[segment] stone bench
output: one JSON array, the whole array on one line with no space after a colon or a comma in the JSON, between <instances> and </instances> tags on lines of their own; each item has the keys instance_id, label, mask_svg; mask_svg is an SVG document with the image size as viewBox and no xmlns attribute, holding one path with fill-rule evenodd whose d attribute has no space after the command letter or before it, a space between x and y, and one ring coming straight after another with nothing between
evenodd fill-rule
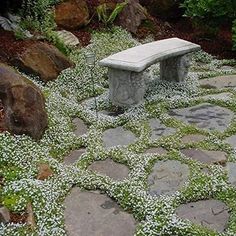
<instances>
[{"instance_id":1,"label":"stone bench","mask_svg":"<svg viewBox=\"0 0 236 236\"><path fill-rule=\"evenodd\" d=\"M145 80L143 74L143 72L146 68L155 63L160 62L160 69L161 73L160 77L162 80L177 81L183 81L187 75L190 64L189 58L186 54L199 50L200 50L200 46L187 41L176 38L171 38L141 45L125 50L105 58L99 62L99 65L108 67L109 86L110 98L114 105L123 106L128 106L136 104L142 101L145 91Z\"/></svg>"}]
</instances>

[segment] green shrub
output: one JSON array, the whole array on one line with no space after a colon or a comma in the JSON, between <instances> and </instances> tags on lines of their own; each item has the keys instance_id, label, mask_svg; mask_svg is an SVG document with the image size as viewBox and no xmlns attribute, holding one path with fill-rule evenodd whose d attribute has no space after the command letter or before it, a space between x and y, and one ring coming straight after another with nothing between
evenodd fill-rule
<instances>
[{"instance_id":1,"label":"green shrub","mask_svg":"<svg viewBox=\"0 0 236 236\"><path fill-rule=\"evenodd\" d=\"M205 31L211 34L216 34L217 30L217 29L221 23L226 22L232 22L236 17L236 1L234 0L201 0L195 1L197 0L184 0L182 7L185 8L185 16L191 17L195 23L199 26L204 29L205 27ZM235 32L234 28L232 32Z\"/></svg>"},{"instance_id":2,"label":"green shrub","mask_svg":"<svg viewBox=\"0 0 236 236\"><path fill-rule=\"evenodd\" d=\"M106 3L99 5L96 10L97 12L98 17L99 21L101 21L107 26L108 24L112 24L118 15L123 9L127 4L129 2L127 1L124 2L115 4L117 5L116 6L112 12L108 7Z\"/></svg>"},{"instance_id":3,"label":"green shrub","mask_svg":"<svg viewBox=\"0 0 236 236\"><path fill-rule=\"evenodd\" d=\"M233 21L233 25L232 29L233 37L232 35L233 39L232 37L233 43L233 50L236 50L236 19Z\"/></svg>"}]
</instances>

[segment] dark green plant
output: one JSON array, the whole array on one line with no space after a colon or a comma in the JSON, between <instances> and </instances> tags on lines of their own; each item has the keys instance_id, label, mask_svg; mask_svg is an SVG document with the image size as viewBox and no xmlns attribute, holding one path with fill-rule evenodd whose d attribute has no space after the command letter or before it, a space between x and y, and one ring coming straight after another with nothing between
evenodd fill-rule
<instances>
[{"instance_id":1,"label":"dark green plant","mask_svg":"<svg viewBox=\"0 0 236 236\"><path fill-rule=\"evenodd\" d=\"M50 42L60 50L63 54L68 56L70 52L70 48L66 45L65 45L64 41L60 39L55 31L49 30L45 33L46 39Z\"/></svg>"},{"instance_id":2,"label":"dark green plant","mask_svg":"<svg viewBox=\"0 0 236 236\"><path fill-rule=\"evenodd\" d=\"M96 10L97 12L98 18L100 22L101 20L104 24L106 26L113 23L116 18L118 15L128 3L128 1L126 0L126 1L121 3L117 3L115 7L112 11L110 10L106 3L99 5Z\"/></svg>"},{"instance_id":3,"label":"dark green plant","mask_svg":"<svg viewBox=\"0 0 236 236\"><path fill-rule=\"evenodd\" d=\"M195 23L196 24L202 28L206 28L206 32L216 33L218 28L221 23L226 22L232 22L236 17L236 1L234 0L197 0L199 1L193 0L184 0L184 1L181 6L186 9L185 10L185 16L191 17Z\"/></svg>"},{"instance_id":4,"label":"dark green plant","mask_svg":"<svg viewBox=\"0 0 236 236\"><path fill-rule=\"evenodd\" d=\"M233 21L232 34L233 48L233 50L236 50L236 19Z\"/></svg>"}]
</instances>

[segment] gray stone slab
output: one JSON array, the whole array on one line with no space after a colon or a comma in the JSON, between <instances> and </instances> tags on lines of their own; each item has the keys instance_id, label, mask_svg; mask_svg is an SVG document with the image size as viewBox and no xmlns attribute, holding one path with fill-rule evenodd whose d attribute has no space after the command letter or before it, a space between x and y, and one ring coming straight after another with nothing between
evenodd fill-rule
<instances>
[{"instance_id":1,"label":"gray stone slab","mask_svg":"<svg viewBox=\"0 0 236 236\"><path fill-rule=\"evenodd\" d=\"M6 223L10 222L10 214L8 209L4 206L1 206L0 204L0 223Z\"/></svg>"},{"instance_id":2,"label":"gray stone slab","mask_svg":"<svg viewBox=\"0 0 236 236\"><path fill-rule=\"evenodd\" d=\"M112 55L104 59L99 62L100 65L109 67L117 69L132 71L136 72L140 72L149 66L159 61L167 59L171 57L174 57L182 55L195 51L200 50L200 46L184 40L176 38L171 38L169 39L161 40L149 43L134 47Z\"/></svg>"},{"instance_id":3,"label":"gray stone slab","mask_svg":"<svg viewBox=\"0 0 236 236\"><path fill-rule=\"evenodd\" d=\"M107 159L103 161L96 161L89 166L88 169L89 170L98 172L100 174L108 176L115 180L122 180L127 177L128 177L129 170L128 167L122 164L117 163L112 160L108 158L109 159Z\"/></svg>"},{"instance_id":4,"label":"gray stone slab","mask_svg":"<svg viewBox=\"0 0 236 236\"><path fill-rule=\"evenodd\" d=\"M113 147L119 145L123 146L124 145L128 145L134 142L135 142L136 138L134 134L130 131L124 129L124 128L120 126L118 127L106 130L103 134L103 142L106 148L107 147Z\"/></svg>"},{"instance_id":5,"label":"gray stone slab","mask_svg":"<svg viewBox=\"0 0 236 236\"><path fill-rule=\"evenodd\" d=\"M202 141L206 138L206 136L199 134L191 134L187 135L181 138L181 140L183 144L194 143Z\"/></svg>"},{"instance_id":6,"label":"gray stone slab","mask_svg":"<svg viewBox=\"0 0 236 236\"><path fill-rule=\"evenodd\" d=\"M180 218L187 219L191 221L192 223L200 225L209 229L211 229L219 232L223 232L226 227L227 223L229 219L229 213L227 205L220 201L216 200L200 200L202 201L193 202L181 205L181 206L177 208L176 213Z\"/></svg>"},{"instance_id":7,"label":"gray stone slab","mask_svg":"<svg viewBox=\"0 0 236 236\"><path fill-rule=\"evenodd\" d=\"M228 180L230 183L236 187L236 163L230 162L228 162L226 166L226 167L228 174Z\"/></svg>"},{"instance_id":8,"label":"gray stone slab","mask_svg":"<svg viewBox=\"0 0 236 236\"><path fill-rule=\"evenodd\" d=\"M78 136L79 136L83 135L87 133L88 129L84 122L84 121L79 118L74 118L76 119L73 119L72 123L74 124L75 128L74 133Z\"/></svg>"},{"instance_id":9,"label":"gray stone slab","mask_svg":"<svg viewBox=\"0 0 236 236\"><path fill-rule=\"evenodd\" d=\"M151 119L149 119L148 122L151 128L151 140L153 141L158 139L163 136L167 136L175 133L176 130L173 128L167 127L161 123L159 119L153 118Z\"/></svg>"},{"instance_id":10,"label":"gray stone slab","mask_svg":"<svg viewBox=\"0 0 236 236\"><path fill-rule=\"evenodd\" d=\"M234 148L236 148L236 135L232 135L234 136L231 136L225 139L225 143L226 142L232 146Z\"/></svg>"},{"instance_id":11,"label":"gray stone slab","mask_svg":"<svg viewBox=\"0 0 236 236\"><path fill-rule=\"evenodd\" d=\"M201 97L204 99L218 100L222 100L226 101L231 100L233 95L230 93L221 93L219 94L214 94L208 95Z\"/></svg>"},{"instance_id":12,"label":"gray stone slab","mask_svg":"<svg viewBox=\"0 0 236 236\"><path fill-rule=\"evenodd\" d=\"M66 165L70 165L76 162L82 154L86 152L86 149L82 148L77 150L72 151L69 155L64 158L64 164Z\"/></svg>"},{"instance_id":13,"label":"gray stone slab","mask_svg":"<svg viewBox=\"0 0 236 236\"><path fill-rule=\"evenodd\" d=\"M203 163L208 164L225 164L227 160L227 155L225 152L219 151L212 151L197 149L191 148L193 149L184 149L180 151L186 156L194 160L196 160Z\"/></svg>"},{"instance_id":14,"label":"gray stone slab","mask_svg":"<svg viewBox=\"0 0 236 236\"><path fill-rule=\"evenodd\" d=\"M236 87L236 75L226 75L224 76L220 76L212 78L206 79L201 80L199 81L201 86L203 87L212 88L216 88L218 89L223 88L227 88Z\"/></svg>"},{"instance_id":15,"label":"gray stone slab","mask_svg":"<svg viewBox=\"0 0 236 236\"><path fill-rule=\"evenodd\" d=\"M68 236L133 236L135 232L136 223L132 215L125 212L112 200L108 197L106 195L94 192L82 191L78 188L73 188L70 194L66 197L65 202L65 225Z\"/></svg>"},{"instance_id":16,"label":"gray stone slab","mask_svg":"<svg viewBox=\"0 0 236 236\"><path fill-rule=\"evenodd\" d=\"M202 128L210 130L217 130L223 132L229 125L234 115L234 113L228 109L208 103L204 103L195 106L181 109L177 109L170 111L170 115L180 120L190 124L195 125L199 128Z\"/></svg>"},{"instance_id":17,"label":"gray stone slab","mask_svg":"<svg viewBox=\"0 0 236 236\"><path fill-rule=\"evenodd\" d=\"M165 161L158 161L154 166L151 174L149 175L148 180L149 189L148 192L152 195L168 194L172 194L183 187L184 183L188 180L189 172L189 168L187 165L175 160L169 160Z\"/></svg>"},{"instance_id":18,"label":"gray stone slab","mask_svg":"<svg viewBox=\"0 0 236 236\"><path fill-rule=\"evenodd\" d=\"M164 148L160 147L157 148L153 147L155 148L150 148L145 151L146 154L154 154L163 155L167 153L167 152Z\"/></svg>"}]
</instances>

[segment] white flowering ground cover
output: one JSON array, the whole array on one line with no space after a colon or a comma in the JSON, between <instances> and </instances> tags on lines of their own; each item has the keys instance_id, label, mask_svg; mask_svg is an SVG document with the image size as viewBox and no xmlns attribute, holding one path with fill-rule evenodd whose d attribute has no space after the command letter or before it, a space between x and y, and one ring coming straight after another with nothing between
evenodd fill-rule
<instances>
[{"instance_id":1,"label":"white flowering ground cover","mask_svg":"<svg viewBox=\"0 0 236 236\"><path fill-rule=\"evenodd\" d=\"M124 210L129 211L139 223L135 235L140 236L168 235L197 236L231 236L236 235L236 189L228 183L227 172L219 165L208 165L183 157L180 148L203 148L207 150L220 150L226 152L228 156L228 161L236 162L236 152L231 146L224 142L224 139L236 133L236 119L234 118L228 128L222 133L215 131L203 130L182 122L168 115L168 110L191 106L207 102L227 108L236 114L236 90L232 88L214 89L203 89L198 86L198 80L224 74L236 74L236 70L225 70L221 69L223 65L236 65L236 61L217 60L203 52L193 54L193 64L187 80L181 83L171 83L158 80L159 72L158 64L150 67L147 73L147 82L149 86L144 103L126 110L123 114L113 117L99 113L98 120L96 117L91 80L91 76L97 82L95 87L99 110L108 110L112 108L108 98L108 81L106 76L107 70L96 64L91 75L85 63L84 56L87 50L93 50L99 60L109 55L138 44L127 32L119 28L114 28L109 32L94 32L91 45L85 48L71 52L71 57L76 63L76 68L65 70L56 81L45 84L40 83L36 78L31 78L42 90L46 98L46 103L49 119L49 126L42 139L37 143L27 136L12 136L7 133L0 133L0 173L4 178L4 186L1 190L1 202L13 211L20 212L24 211L28 202L32 203L37 226L33 231L28 225L14 224L0 224L0 235L8 236L27 235L51 235L55 236L66 235L64 221L63 201L73 186L91 190L100 190L116 200ZM175 213L176 208L181 204L202 199L216 198L227 204L230 210L230 218L226 230L222 233L215 232L179 218ZM157 160L177 160L188 165L190 169L189 181L180 190L169 196L151 196L147 190L147 179L152 167ZM122 181L114 181L109 177L96 174L86 168L96 160L103 160L110 157L115 161L128 166L130 170L129 177ZM122 126L131 131L138 137L137 141L125 147L118 146L108 149L104 147L102 140L102 134L107 128ZM166 126L176 128L176 132L168 137L163 137L156 141L150 141L151 131L147 121L151 118L159 118ZM79 137L74 134L72 120L75 116L81 118L89 126L89 133ZM63 165L63 158L72 151L86 146L86 153L79 158L76 163L70 166ZM36 180L38 163L48 163L53 170L54 175L44 181ZM196 143L182 144L180 138L188 134L202 134L207 136L206 140ZM205 95L222 93L229 92L233 95L230 100L202 99ZM152 147L163 147L168 151L166 155L144 154L145 150ZM204 167L210 168L212 174L206 174L200 170Z\"/></svg>"}]
</instances>

